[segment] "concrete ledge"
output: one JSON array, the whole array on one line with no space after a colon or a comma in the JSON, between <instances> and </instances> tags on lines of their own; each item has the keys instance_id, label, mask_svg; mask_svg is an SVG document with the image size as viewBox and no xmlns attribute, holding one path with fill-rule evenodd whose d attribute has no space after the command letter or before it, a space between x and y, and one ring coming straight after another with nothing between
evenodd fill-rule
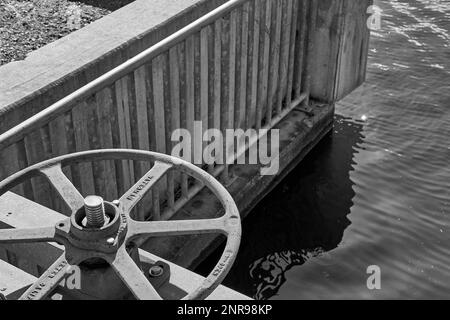
<instances>
[{"instance_id":1,"label":"concrete ledge","mask_svg":"<svg viewBox=\"0 0 450 320\"><path fill-rule=\"evenodd\" d=\"M65 37L43 47L31 53L25 60L10 63L0 67L0 133L5 131L64 97L80 87L173 33L227 1L225 0L138 0L120 9Z\"/></svg>"}]
</instances>

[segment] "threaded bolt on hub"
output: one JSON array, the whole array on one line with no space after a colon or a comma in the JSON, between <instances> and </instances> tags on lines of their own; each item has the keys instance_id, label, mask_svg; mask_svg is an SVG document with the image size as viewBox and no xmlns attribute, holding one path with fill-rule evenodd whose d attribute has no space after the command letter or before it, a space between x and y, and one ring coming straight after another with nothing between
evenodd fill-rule
<instances>
[{"instance_id":1,"label":"threaded bolt on hub","mask_svg":"<svg viewBox=\"0 0 450 320\"><path fill-rule=\"evenodd\" d=\"M102 197L96 196L89 196L84 199L84 204L87 222L87 227L94 228L102 228L105 223L105 212L104 201Z\"/></svg>"}]
</instances>

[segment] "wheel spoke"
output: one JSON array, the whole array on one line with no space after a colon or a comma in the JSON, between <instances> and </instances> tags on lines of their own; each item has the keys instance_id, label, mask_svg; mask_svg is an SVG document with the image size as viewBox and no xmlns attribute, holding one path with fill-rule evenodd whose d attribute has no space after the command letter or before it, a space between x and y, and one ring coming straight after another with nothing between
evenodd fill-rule
<instances>
[{"instance_id":1,"label":"wheel spoke","mask_svg":"<svg viewBox=\"0 0 450 320\"><path fill-rule=\"evenodd\" d=\"M14 229L0 229L0 243L20 243L43 242L49 242L55 240L55 226L49 227L34 228Z\"/></svg>"},{"instance_id":2,"label":"wheel spoke","mask_svg":"<svg viewBox=\"0 0 450 320\"><path fill-rule=\"evenodd\" d=\"M144 196L165 174L172 166L172 165L165 163L156 161L154 165L141 179L120 198L121 209L125 212L130 212L135 206Z\"/></svg>"},{"instance_id":3,"label":"wheel spoke","mask_svg":"<svg viewBox=\"0 0 450 320\"><path fill-rule=\"evenodd\" d=\"M68 269L70 266L65 257L65 252L55 263L51 265L34 284L23 293L19 300L41 300L45 298L58 286L61 281L69 275Z\"/></svg>"},{"instance_id":4,"label":"wheel spoke","mask_svg":"<svg viewBox=\"0 0 450 320\"><path fill-rule=\"evenodd\" d=\"M122 280L134 295L136 299L141 300L163 300L158 293L145 276L141 270L131 258L128 254L125 249L120 249L117 254L113 262L111 262L111 265L117 274Z\"/></svg>"},{"instance_id":5,"label":"wheel spoke","mask_svg":"<svg viewBox=\"0 0 450 320\"><path fill-rule=\"evenodd\" d=\"M222 218L217 219L210 219L188 220L157 221L141 222L134 221L130 223L129 230L129 238L141 237L164 236L175 236L197 234L218 233L227 234L226 219Z\"/></svg>"},{"instance_id":6,"label":"wheel spoke","mask_svg":"<svg viewBox=\"0 0 450 320\"><path fill-rule=\"evenodd\" d=\"M82 196L72 183L62 171L61 164L58 164L53 166L41 169L41 173L47 178L63 200L72 212L73 212L83 207L84 201Z\"/></svg>"}]
</instances>

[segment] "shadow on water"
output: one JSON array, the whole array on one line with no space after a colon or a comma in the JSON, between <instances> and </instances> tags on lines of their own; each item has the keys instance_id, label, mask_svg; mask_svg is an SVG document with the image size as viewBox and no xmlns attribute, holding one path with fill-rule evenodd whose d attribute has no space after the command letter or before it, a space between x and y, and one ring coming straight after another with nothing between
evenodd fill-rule
<instances>
[{"instance_id":1,"label":"shadow on water","mask_svg":"<svg viewBox=\"0 0 450 320\"><path fill-rule=\"evenodd\" d=\"M243 226L243 238L238 256L232 269L223 284L256 299L268 299L275 295L286 280L285 273L292 268L303 264L306 260L321 256L320 263L327 263L327 252L337 247L343 238L344 230L351 224L347 217L353 204L352 200L355 195L349 175L354 163L353 158L357 145L363 141L362 125L340 116L335 116L334 134L329 134L279 185L256 206L245 220ZM206 274L210 271L222 252L222 247L197 268L197 273Z\"/></svg>"},{"instance_id":2,"label":"shadow on water","mask_svg":"<svg viewBox=\"0 0 450 320\"><path fill-rule=\"evenodd\" d=\"M102 0L69 0L70 2L83 3L94 7L106 9L112 11L114 11L118 9L135 1L136 0L110 0L106 1Z\"/></svg>"}]
</instances>

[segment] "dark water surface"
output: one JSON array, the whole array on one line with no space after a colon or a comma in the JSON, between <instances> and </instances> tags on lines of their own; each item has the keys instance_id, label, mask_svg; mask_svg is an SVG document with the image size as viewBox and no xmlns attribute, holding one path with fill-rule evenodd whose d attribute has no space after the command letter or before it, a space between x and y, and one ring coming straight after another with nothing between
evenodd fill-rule
<instances>
[{"instance_id":1,"label":"dark water surface","mask_svg":"<svg viewBox=\"0 0 450 320\"><path fill-rule=\"evenodd\" d=\"M372 33L367 82L337 105L334 133L328 137L263 201L257 206L244 222L244 236L238 258L224 284L258 299L365 298L450 298L450 0L405 0L401 1L375 1L382 9L382 29ZM366 268L375 264L381 268L381 290L368 290Z\"/></svg>"}]
</instances>

